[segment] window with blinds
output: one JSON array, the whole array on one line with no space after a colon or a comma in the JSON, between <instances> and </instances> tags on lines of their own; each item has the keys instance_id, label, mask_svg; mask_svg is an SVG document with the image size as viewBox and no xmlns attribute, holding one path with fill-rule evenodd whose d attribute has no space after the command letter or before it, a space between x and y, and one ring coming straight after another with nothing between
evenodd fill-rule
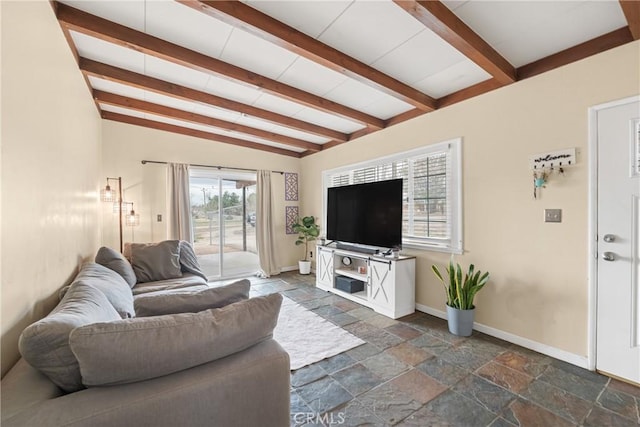
<instances>
[{"instance_id":1,"label":"window with blinds","mask_svg":"<svg viewBox=\"0 0 640 427\"><path fill-rule=\"evenodd\" d=\"M399 178L403 178L403 246L443 250L459 253L462 251L461 228L461 191L460 187L461 151L461 139L456 139L416 150L324 172L325 197L329 187L358 184Z\"/></svg>"}]
</instances>

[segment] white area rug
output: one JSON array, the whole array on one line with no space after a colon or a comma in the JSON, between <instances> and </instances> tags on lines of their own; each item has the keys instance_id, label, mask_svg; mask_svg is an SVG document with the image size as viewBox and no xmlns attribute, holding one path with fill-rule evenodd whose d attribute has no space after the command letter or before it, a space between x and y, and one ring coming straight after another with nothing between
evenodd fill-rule
<instances>
[{"instance_id":1,"label":"white area rug","mask_svg":"<svg viewBox=\"0 0 640 427\"><path fill-rule=\"evenodd\" d=\"M291 370L295 370L351 349L365 343L364 341L298 304L284 296L277 326L274 331L274 337L289 354L290 358Z\"/></svg>"}]
</instances>

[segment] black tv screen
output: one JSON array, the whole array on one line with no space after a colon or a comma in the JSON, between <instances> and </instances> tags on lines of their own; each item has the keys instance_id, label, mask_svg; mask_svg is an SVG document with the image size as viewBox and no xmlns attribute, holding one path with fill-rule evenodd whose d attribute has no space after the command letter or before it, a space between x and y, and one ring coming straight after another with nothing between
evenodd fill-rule
<instances>
[{"instance_id":1,"label":"black tv screen","mask_svg":"<svg viewBox=\"0 0 640 427\"><path fill-rule=\"evenodd\" d=\"M387 248L400 247L402 242L402 213L403 179L399 179L328 188L327 198L327 239L335 241Z\"/></svg>"}]
</instances>

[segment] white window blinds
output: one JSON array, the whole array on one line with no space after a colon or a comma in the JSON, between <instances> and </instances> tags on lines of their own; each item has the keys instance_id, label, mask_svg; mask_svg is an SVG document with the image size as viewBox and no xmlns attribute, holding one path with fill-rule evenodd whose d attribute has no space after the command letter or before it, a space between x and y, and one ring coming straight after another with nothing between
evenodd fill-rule
<instances>
[{"instance_id":1,"label":"white window blinds","mask_svg":"<svg viewBox=\"0 0 640 427\"><path fill-rule=\"evenodd\" d=\"M325 194L326 188L339 186L372 182L399 178L403 178L403 246L412 247L421 247L458 252L462 251L461 232L460 150L461 140L456 139L417 150L342 168L324 172Z\"/></svg>"}]
</instances>

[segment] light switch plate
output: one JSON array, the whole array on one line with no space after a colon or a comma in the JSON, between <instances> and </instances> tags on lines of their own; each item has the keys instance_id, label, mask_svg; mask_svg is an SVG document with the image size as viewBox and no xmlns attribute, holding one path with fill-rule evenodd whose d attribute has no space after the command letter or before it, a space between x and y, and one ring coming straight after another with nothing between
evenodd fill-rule
<instances>
[{"instance_id":1,"label":"light switch plate","mask_svg":"<svg viewBox=\"0 0 640 427\"><path fill-rule=\"evenodd\" d=\"M558 223L562 222L562 210L560 209L545 209L544 212L544 221L547 222L556 222Z\"/></svg>"},{"instance_id":2,"label":"light switch plate","mask_svg":"<svg viewBox=\"0 0 640 427\"><path fill-rule=\"evenodd\" d=\"M157 214L157 222L162 222L162 214Z\"/></svg>"}]
</instances>

